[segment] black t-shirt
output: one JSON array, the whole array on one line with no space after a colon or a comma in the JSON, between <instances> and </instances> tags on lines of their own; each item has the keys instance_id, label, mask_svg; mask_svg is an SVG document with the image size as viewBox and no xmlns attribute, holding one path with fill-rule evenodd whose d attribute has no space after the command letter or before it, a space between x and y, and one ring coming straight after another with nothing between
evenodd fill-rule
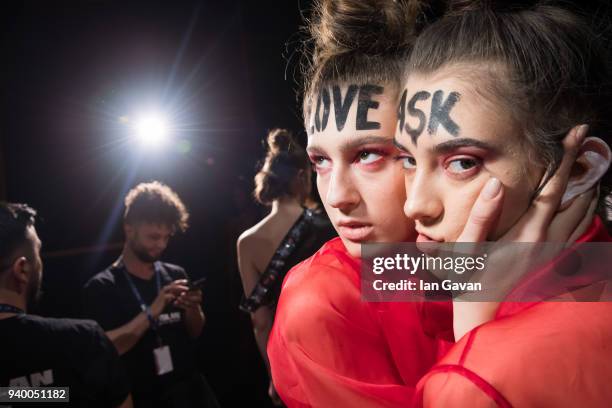
<instances>
[{"instance_id":1,"label":"black t-shirt","mask_svg":"<svg viewBox=\"0 0 612 408\"><path fill-rule=\"evenodd\" d=\"M125 400L129 392L129 382L122 363L113 345L97 323L87 320L45 318L36 316L22 314L0 320L0 386L31 387L69 387L70 404L58 403L53 406L70 407L115 407ZM27 406L50 406L43 403L31 403ZM23 402L15 406L26 406ZM8 403L0 403L0 405L13 405Z\"/></svg>"},{"instance_id":2,"label":"black t-shirt","mask_svg":"<svg viewBox=\"0 0 612 408\"><path fill-rule=\"evenodd\" d=\"M184 311L169 304L160 315L158 333L164 346L169 346L173 365L173 372L161 375L156 374L153 350L158 347L157 337L152 329L148 329L134 347L122 356L127 368L131 383L135 405L145 406L145 401L158 401L164 393L175 385L186 380L197 372L195 357L195 340L190 337L185 326ZM118 262L90 279L85 286L83 300L84 316L95 320L107 331L115 329L129 322L142 312L141 305L133 292L125 275L126 271L122 262ZM158 293L155 275L148 281L129 274L145 303L151 305ZM160 262L161 288L177 279L188 279L184 269L178 266Z\"/></svg>"}]
</instances>

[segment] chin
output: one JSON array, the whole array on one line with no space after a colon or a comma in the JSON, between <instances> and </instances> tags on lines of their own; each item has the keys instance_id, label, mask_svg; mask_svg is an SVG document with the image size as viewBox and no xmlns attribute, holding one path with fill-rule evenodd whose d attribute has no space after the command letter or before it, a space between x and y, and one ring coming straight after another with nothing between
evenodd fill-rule
<instances>
[{"instance_id":1,"label":"chin","mask_svg":"<svg viewBox=\"0 0 612 408\"><path fill-rule=\"evenodd\" d=\"M346 239L342 238L342 240L349 254L353 257L360 258L361 256L361 244L350 241Z\"/></svg>"}]
</instances>

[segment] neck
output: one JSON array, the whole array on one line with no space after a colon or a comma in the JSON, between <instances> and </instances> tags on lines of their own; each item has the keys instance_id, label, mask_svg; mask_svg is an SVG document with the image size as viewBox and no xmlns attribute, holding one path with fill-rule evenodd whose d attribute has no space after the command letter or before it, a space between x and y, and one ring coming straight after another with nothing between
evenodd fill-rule
<instances>
[{"instance_id":1,"label":"neck","mask_svg":"<svg viewBox=\"0 0 612 408\"><path fill-rule=\"evenodd\" d=\"M13 291L4 288L0 288L0 304L7 304L22 310L26 312L26 301L23 295L21 295ZM11 317L15 315L15 313L0 313L0 320L7 317Z\"/></svg>"},{"instance_id":2,"label":"neck","mask_svg":"<svg viewBox=\"0 0 612 408\"><path fill-rule=\"evenodd\" d=\"M125 244L122 252L122 256L124 264L128 272L133 275L142 279L149 279L153 277L154 271L154 264L152 263L144 262L137 257L129 247L127 244Z\"/></svg>"},{"instance_id":3,"label":"neck","mask_svg":"<svg viewBox=\"0 0 612 408\"><path fill-rule=\"evenodd\" d=\"M284 212L287 213L300 212L304 209L301 204L297 199L290 197L284 197L273 201L271 210L271 214Z\"/></svg>"}]
</instances>

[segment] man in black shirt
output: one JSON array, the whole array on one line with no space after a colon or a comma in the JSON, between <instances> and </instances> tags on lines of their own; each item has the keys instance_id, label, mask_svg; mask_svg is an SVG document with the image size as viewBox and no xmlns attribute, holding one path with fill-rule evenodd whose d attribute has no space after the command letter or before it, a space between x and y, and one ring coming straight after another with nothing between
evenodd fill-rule
<instances>
[{"instance_id":1,"label":"man in black shirt","mask_svg":"<svg viewBox=\"0 0 612 408\"><path fill-rule=\"evenodd\" d=\"M124 226L125 242L121 256L110 267L91 278L85 286L83 301L85 316L95 319L105 330L126 363L131 381L135 407L197 407L215 406L214 399L203 378L197 369L195 359L195 341L202 331L205 319L201 308L202 292L198 287L190 290L188 277L182 267L158 261L175 231L183 231L187 228L188 212L178 196L168 187L158 182L139 184L129 192L125 200Z\"/></svg>"},{"instance_id":2,"label":"man in black shirt","mask_svg":"<svg viewBox=\"0 0 612 408\"><path fill-rule=\"evenodd\" d=\"M91 407L132 407L128 380L121 361L113 345L96 322L82 320L45 318L26 314L29 305L37 299L42 279L42 263L39 255L41 244L34 227L35 211L26 205L0 203L0 387L69 387L70 404L58 403L57 406ZM42 406L39 402L31 406Z\"/></svg>"}]
</instances>

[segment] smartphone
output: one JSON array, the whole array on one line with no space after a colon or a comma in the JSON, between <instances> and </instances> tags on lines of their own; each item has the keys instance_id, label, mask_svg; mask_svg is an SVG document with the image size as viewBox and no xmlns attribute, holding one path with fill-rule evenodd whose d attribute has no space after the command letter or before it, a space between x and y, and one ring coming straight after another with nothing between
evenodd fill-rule
<instances>
[{"instance_id":1,"label":"smartphone","mask_svg":"<svg viewBox=\"0 0 612 408\"><path fill-rule=\"evenodd\" d=\"M206 277L203 277L203 278L193 281L189 282L188 286L190 291L193 290L195 290L202 289L206 281Z\"/></svg>"}]
</instances>

